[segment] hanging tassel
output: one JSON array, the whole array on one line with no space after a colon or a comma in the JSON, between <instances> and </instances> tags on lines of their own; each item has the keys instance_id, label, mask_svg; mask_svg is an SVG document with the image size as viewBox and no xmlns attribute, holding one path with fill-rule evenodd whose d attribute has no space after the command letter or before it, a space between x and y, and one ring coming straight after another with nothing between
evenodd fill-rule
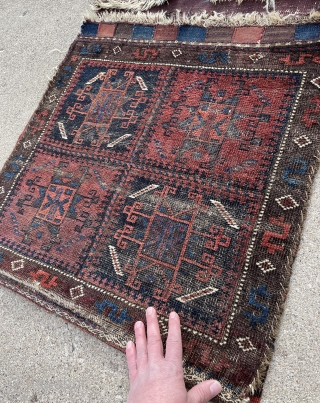
<instances>
[{"instance_id":1,"label":"hanging tassel","mask_svg":"<svg viewBox=\"0 0 320 403\"><path fill-rule=\"evenodd\" d=\"M275 11L276 7L275 4L275 0L268 0L266 1L266 5L265 7L267 12L271 11Z\"/></svg>"}]
</instances>

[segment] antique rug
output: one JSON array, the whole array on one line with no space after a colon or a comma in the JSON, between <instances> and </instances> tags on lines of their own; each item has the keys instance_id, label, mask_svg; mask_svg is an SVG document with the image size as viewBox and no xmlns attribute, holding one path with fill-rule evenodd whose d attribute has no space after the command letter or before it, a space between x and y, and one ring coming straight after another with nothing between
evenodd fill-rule
<instances>
[{"instance_id":1,"label":"antique rug","mask_svg":"<svg viewBox=\"0 0 320 403\"><path fill-rule=\"evenodd\" d=\"M146 307L152 304L158 311L163 339L166 340L168 315L171 310L178 312L182 322L185 379L189 387L202 380L213 377L223 383L223 390L216 402L259 402L289 283L291 267L297 250L308 197L319 157L320 72L319 24L258 27L224 27L141 25L87 22L73 44L0 175L1 236L0 241L0 283L120 350L134 337L133 327L136 320L143 320Z\"/></svg>"},{"instance_id":2,"label":"antique rug","mask_svg":"<svg viewBox=\"0 0 320 403\"><path fill-rule=\"evenodd\" d=\"M198 25L209 27L213 25L228 26L278 25L299 24L309 22L319 22L319 17L320 1L306 0L302 2L299 0L281 0L276 3L275 0L260 1L256 0L246 1L238 0L234 1L218 0L197 0L199 1L190 0L91 0L93 12L88 15L88 20L96 20L98 13L102 21L115 22L126 21L124 22L157 24Z\"/></svg>"}]
</instances>

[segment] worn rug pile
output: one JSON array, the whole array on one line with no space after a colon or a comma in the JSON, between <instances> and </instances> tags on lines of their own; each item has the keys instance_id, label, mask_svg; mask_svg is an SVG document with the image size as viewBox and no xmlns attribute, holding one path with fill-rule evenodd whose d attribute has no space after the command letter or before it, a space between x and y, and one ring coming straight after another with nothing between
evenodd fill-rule
<instances>
[{"instance_id":1,"label":"worn rug pile","mask_svg":"<svg viewBox=\"0 0 320 403\"><path fill-rule=\"evenodd\" d=\"M89 332L109 344L123 351L128 340L134 340L133 326L136 320L144 320L145 307L153 305L158 311L163 339L166 340L168 315L173 310L179 313L182 324L185 378L188 386L213 376L223 384L223 390L216 402L259 402L289 282L291 266L296 253L307 201L319 154L320 74L319 23L282 26L225 27L186 25L150 25L88 21L71 47L36 111L21 136L0 177L1 226L0 249L0 283Z\"/></svg>"}]
</instances>

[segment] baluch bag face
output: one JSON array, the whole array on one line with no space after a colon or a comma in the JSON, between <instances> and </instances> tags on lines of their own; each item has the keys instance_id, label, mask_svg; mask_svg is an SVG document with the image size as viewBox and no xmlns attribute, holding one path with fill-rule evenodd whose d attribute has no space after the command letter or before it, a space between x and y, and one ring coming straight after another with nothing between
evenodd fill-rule
<instances>
[{"instance_id":1,"label":"baluch bag face","mask_svg":"<svg viewBox=\"0 0 320 403\"><path fill-rule=\"evenodd\" d=\"M207 43L213 28L193 27L172 28L166 32L153 26L129 28L127 24L111 27L91 23L83 26L83 34L74 43L1 174L2 188L1 199L2 253L1 282L81 326L113 346L122 349L133 336L134 321L143 319L145 307L152 305L157 309L164 339L169 311L176 310L181 318L184 347L185 377L189 385L214 376L225 385L220 402L228 398L237 403L253 387L258 397L260 385L255 376L266 364L262 358L270 355L270 342L275 336L274 325L279 319L302 221L301 215L316 162L313 148L318 146L317 131L319 108L318 45L267 46L215 45ZM263 41L264 29L259 27L233 29L232 38L258 37ZM292 33L298 39L313 36L314 32L305 27ZM160 37L174 33L179 42ZM130 39L117 38L117 33L130 35Z\"/></svg>"}]
</instances>

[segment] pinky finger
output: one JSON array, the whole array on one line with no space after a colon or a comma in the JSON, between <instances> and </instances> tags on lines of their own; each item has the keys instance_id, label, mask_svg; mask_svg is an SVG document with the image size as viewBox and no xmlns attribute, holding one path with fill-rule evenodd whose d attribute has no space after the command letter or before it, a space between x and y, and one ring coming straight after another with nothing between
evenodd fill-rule
<instances>
[{"instance_id":1,"label":"pinky finger","mask_svg":"<svg viewBox=\"0 0 320 403\"><path fill-rule=\"evenodd\" d=\"M135 344L131 341L129 341L126 346L126 357L129 374L129 378L130 382L132 382L136 376L137 372L136 355L136 349Z\"/></svg>"}]
</instances>

